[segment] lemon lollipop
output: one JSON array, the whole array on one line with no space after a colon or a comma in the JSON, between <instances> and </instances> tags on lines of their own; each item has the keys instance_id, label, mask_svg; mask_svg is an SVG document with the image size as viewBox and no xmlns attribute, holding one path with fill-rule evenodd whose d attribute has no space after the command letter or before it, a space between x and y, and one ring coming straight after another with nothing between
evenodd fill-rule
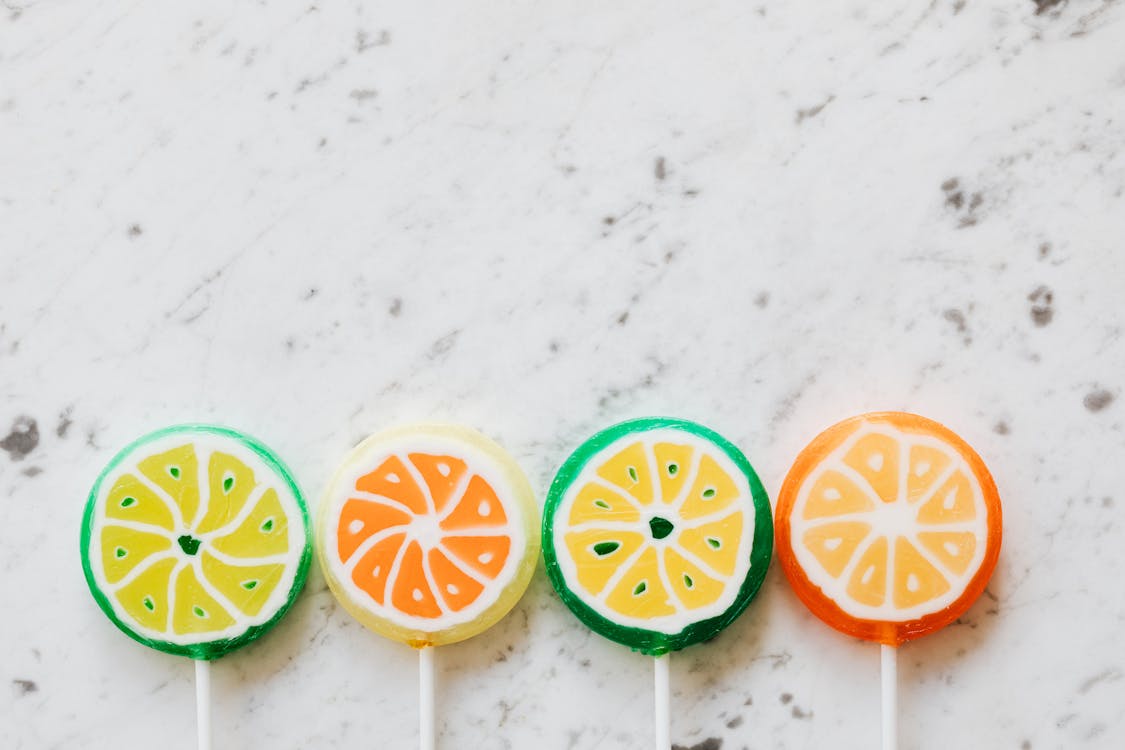
<instances>
[{"instance_id":1,"label":"lemon lollipop","mask_svg":"<svg viewBox=\"0 0 1125 750\"><path fill-rule=\"evenodd\" d=\"M279 459L261 443L233 430L207 425L183 425L163 429L140 438L117 454L97 479L86 504L81 533L82 564L92 595L110 620L133 639L158 650L196 659L201 747L210 742L207 663L258 638L277 623L295 599L306 578L310 556L305 504L293 479Z\"/></svg>"},{"instance_id":2,"label":"lemon lollipop","mask_svg":"<svg viewBox=\"0 0 1125 750\"><path fill-rule=\"evenodd\" d=\"M492 626L515 606L530 581L539 553L538 512L531 487L517 465L500 446L470 428L447 425L416 425L397 428L368 438L349 453L325 490L318 518L317 553L330 588L344 607L369 629L420 650L421 748L433 747L433 647L464 640Z\"/></svg>"},{"instance_id":3,"label":"lemon lollipop","mask_svg":"<svg viewBox=\"0 0 1125 750\"><path fill-rule=\"evenodd\" d=\"M768 498L752 466L735 446L704 426L678 419L648 418L625 422L598 433L581 445L560 469L551 487L543 519L544 556L549 577L564 602L582 622L601 635L656 658L656 747L668 749L668 653L714 637L742 613L761 586L771 556L772 524Z\"/></svg>"},{"instance_id":4,"label":"lemon lollipop","mask_svg":"<svg viewBox=\"0 0 1125 750\"><path fill-rule=\"evenodd\" d=\"M886 750L896 747L895 704L896 652L900 644L939 630L965 613L985 588L997 562L1001 541L1001 507L997 489L983 461L967 443L946 427L918 415L894 412L864 414L842 421L819 434L797 457L779 494L776 533L779 561L796 594L817 617L844 634L882 643L883 687L883 742Z\"/></svg>"}]
</instances>

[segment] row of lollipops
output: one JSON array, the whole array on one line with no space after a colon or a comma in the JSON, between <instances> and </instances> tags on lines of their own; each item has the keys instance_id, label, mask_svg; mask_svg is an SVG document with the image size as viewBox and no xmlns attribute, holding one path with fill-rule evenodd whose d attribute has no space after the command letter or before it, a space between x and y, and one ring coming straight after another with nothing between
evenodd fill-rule
<instances>
[{"instance_id":1,"label":"row of lollipops","mask_svg":"<svg viewBox=\"0 0 1125 750\"><path fill-rule=\"evenodd\" d=\"M739 448L708 428L680 419L646 418L621 423L591 436L564 462L550 488L541 521L534 492L516 462L498 445L470 428L446 425L407 425L366 438L349 453L323 493L314 534L301 492L283 462L259 441L229 429L206 425L178 425L144 436L122 450L98 477L87 501L81 534L82 562L89 587L101 609L123 631L146 646L196 659L200 749L211 748L208 663L269 631L292 605L306 578L314 546L329 587L347 610L369 629L420 650L420 748L434 748L433 647L466 639L491 627L513 608L526 589L542 552L548 576L561 599L580 620L600 635L655 658L655 747L669 749L668 653L713 638L747 608L764 579L776 540L779 561L797 596L824 622L847 634L883 644L883 747L895 748L895 647L955 621L983 591L998 559L1002 512L994 483L979 455L951 430L918 415L885 411L853 417L823 431L800 453L779 491L775 522L763 484Z\"/></svg>"}]
</instances>

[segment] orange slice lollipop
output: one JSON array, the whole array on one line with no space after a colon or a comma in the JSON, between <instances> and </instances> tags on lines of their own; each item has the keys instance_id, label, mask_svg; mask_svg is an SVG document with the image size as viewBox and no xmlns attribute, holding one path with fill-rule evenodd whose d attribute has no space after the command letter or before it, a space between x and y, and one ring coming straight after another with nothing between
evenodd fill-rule
<instances>
[{"instance_id":1,"label":"orange slice lollipop","mask_svg":"<svg viewBox=\"0 0 1125 750\"><path fill-rule=\"evenodd\" d=\"M822 620L843 633L895 646L946 626L965 612L983 591L997 562L1001 541L1001 505L993 479L977 453L952 431L929 419L908 413L882 412L853 417L822 431L798 456L779 493L775 535L780 564L799 598Z\"/></svg>"}]
</instances>

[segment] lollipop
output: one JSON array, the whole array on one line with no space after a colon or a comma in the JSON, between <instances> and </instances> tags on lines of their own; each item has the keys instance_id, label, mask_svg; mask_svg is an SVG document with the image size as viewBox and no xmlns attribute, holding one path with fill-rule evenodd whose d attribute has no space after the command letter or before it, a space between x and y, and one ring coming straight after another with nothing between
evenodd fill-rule
<instances>
[{"instance_id":1,"label":"lollipop","mask_svg":"<svg viewBox=\"0 0 1125 750\"><path fill-rule=\"evenodd\" d=\"M799 454L781 489L775 518L779 560L796 594L816 616L843 633L882 644L883 690L883 747L892 750L896 745L896 647L907 641L935 631L958 619L982 593L996 564L1001 540L1001 507L995 484L980 457L962 439L942 425L911 413L885 412L852 417L823 431Z\"/></svg>"},{"instance_id":2,"label":"lollipop","mask_svg":"<svg viewBox=\"0 0 1125 750\"><path fill-rule=\"evenodd\" d=\"M210 748L209 662L252 641L275 625L293 602L304 583L310 559L306 511L299 489L279 459L258 441L232 430L206 425L181 425L160 430L138 439L115 456L96 481L87 501L81 532L81 551L84 574L96 602L115 625L140 643L171 654L192 657L196 664L199 747Z\"/></svg>"},{"instance_id":3,"label":"lollipop","mask_svg":"<svg viewBox=\"0 0 1125 750\"><path fill-rule=\"evenodd\" d=\"M668 653L714 637L742 613L761 586L771 556L772 528L768 498L751 465L739 450L713 431L689 421L648 417L625 422L601 431L582 444L561 467L550 489L543 520L544 555L550 580L566 605L592 630L632 649L655 657L655 747L666 750L670 747Z\"/></svg>"},{"instance_id":4,"label":"lollipop","mask_svg":"<svg viewBox=\"0 0 1125 750\"><path fill-rule=\"evenodd\" d=\"M463 640L490 628L512 609L527 588L538 557L538 514L533 492L521 470L500 446L471 429L445 425L418 425L395 428L364 440L346 457L325 491L318 519L318 555L331 590L346 609L367 628L420 650L420 747L429 750L434 746L433 647Z\"/></svg>"}]
</instances>

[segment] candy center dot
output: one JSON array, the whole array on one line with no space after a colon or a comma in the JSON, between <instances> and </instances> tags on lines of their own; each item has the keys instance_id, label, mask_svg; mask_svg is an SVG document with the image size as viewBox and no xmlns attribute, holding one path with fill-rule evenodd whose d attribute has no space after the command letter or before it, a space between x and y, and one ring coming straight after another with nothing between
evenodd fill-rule
<instances>
[{"instance_id":1,"label":"candy center dot","mask_svg":"<svg viewBox=\"0 0 1125 750\"><path fill-rule=\"evenodd\" d=\"M177 542L185 554L192 556L196 555L201 544L201 540L195 538L186 534L178 537Z\"/></svg>"},{"instance_id":2,"label":"candy center dot","mask_svg":"<svg viewBox=\"0 0 1125 750\"><path fill-rule=\"evenodd\" d=\"M655 516L649 520L650 529L654 539L662 539L667 537L673 531L674 527L672 523L668 520L659 516Z\"/></svg>"}]
</instances>

